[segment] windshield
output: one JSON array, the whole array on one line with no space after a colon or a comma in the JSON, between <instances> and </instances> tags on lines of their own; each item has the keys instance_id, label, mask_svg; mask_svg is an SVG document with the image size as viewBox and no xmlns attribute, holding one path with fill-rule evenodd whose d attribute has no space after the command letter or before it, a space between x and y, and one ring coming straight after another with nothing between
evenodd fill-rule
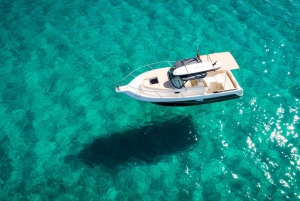
<instances>
[{"instance_id":1,"label":"windshield","mask_svg":"<svg viewBox=\"0 0 300 201\"><path fill-rule=\"evenodd\" d=\"M171 82L175 88L180 89L183 87L184 87L184 85L186 82L187 81L183 82L179 76L175 76L174 77L173 72L176 68L173 66L168 72L169 78Z\"/></svg>"},{"instance_id":2,"label":"windshield","mask_svg":"<svg viewBox=\"0 0 300 201\"><path fill-rule=\"evenodd\" d=\"M173 68L172 66L168 72L169 76L170 79L174 78L173 77L173 72L175 69L174 65Z\"/></svg>"}]
</instances>

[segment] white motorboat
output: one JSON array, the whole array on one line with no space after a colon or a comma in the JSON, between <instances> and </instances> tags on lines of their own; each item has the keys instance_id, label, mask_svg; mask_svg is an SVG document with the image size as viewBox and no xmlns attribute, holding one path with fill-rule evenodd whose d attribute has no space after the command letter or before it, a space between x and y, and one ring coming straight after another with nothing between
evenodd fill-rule
<instances>
[{"instance_id":1,"label":"white motorboat","mask_svg":"<svg viewBox=\"0 0 300 201\"><path fill-rule=\"evenodd\" d=\"M197 54L197 58L190 58L173 62L169 61L153 63L141 67L128 74L122 81L125 81L132 76L134 78L127 84L120 86L118 84L115 91L123 93L138 100L154 103L159 105L172 106L180 106L202 104L227 100L241 97L243 94L243 90L238 83L231 71L239 68L238 64L230 52L224 52L220 53L215 53L201 56ZM141 70L145 71L138 75L134 75Z\"/></svg>"}]
</instances>

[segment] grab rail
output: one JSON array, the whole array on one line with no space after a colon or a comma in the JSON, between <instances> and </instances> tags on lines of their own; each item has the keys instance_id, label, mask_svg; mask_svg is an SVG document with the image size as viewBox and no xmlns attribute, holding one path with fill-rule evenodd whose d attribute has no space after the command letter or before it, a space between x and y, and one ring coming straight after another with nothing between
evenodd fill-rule
<instances>
[{"instance_id":1,"label":"grab rail","mask_svg":"<svg viewBox=\"0 0 300 201\"><path fill-rule=\"evenodd\" d=\"M153 70L159 68L163 67L161 66L163 65L157 66L155 69L154 65L165 63L169 65L170 66L164 66L167 67L172 67L172 66L171 62L174 63L175 61L160 61L162 62L157 62L144 65L132 71L122 79L123 80L118 81L117 85L122 85L118 83L121 82L123 82L130 76L136 77L133 73L139 70L147 67L148 69Z\"/></svg>"}]
</instances>

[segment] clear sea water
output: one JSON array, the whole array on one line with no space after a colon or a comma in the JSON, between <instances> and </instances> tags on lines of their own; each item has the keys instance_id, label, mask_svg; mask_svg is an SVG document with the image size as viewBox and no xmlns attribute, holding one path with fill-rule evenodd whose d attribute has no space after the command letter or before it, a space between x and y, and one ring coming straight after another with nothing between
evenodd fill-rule
<instances>
[{"instance_id":1,"label":"clear sea water","mask_svg":"<svg viewBox=\"0 0 300 201\"><path fill-rule=\"evenodd\" d=\"M299 141L300 127L299 121L300 77L300 4L299 0L243 1L186 1L182 1L84 0L42 1L0 0L0 75L1 81L0 128L0 200L196 200L300 200L300 145ZM218 103L187 107L162 107L132 99L123 94L116 95L114 83L124 77L130 71L144 64L166 60L176 60L195 56L198 38L200 54L227 51L232 53L241 67L233 72L245 92L242 98Z\"/></svg>"}]
</instances>

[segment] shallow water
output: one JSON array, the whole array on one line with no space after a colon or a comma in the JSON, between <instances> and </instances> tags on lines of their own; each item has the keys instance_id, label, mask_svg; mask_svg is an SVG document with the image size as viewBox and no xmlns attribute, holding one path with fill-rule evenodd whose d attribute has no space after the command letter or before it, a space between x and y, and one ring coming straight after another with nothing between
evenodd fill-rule
<instances>
[{"instance_id":1,"label":"shallow water","mask_svg":"<svg viewBox=\"0 0 300 201\"><path fill-rule=\"evenodd\" d=\"M233 1L176 1L74 1L4 1L0 2L0 50L1 103L0 164L0 200L244 200L300 200L299 180L300 168L299 118L300 78L299 61L300 3L296 1L266 1L258 3ZM130 71L144 64L166 60L175 60L195 56L198 38L200 54L231 51L241 68L233 72L245 92L242 98L218 103L188 107L164 107L137 101L122 94L116 95L114 83L124 77Z\"/></svg>"}]
</instances>

